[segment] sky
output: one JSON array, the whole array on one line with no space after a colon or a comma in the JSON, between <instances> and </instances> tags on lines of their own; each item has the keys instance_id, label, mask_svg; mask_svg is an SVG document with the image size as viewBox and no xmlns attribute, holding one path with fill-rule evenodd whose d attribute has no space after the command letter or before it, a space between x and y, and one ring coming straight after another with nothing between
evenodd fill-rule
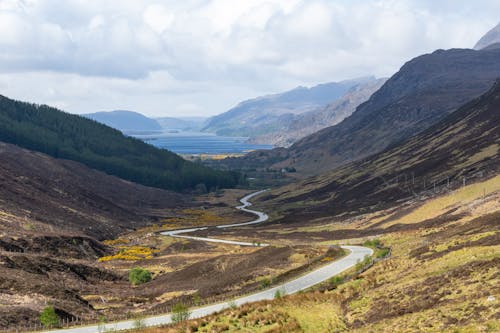
<instances>
[{"instance_id":1,"label":"sky","mask_svg":"<svg viewBox=\"0 0 500 333\"><path fill-rule=\"evenodd\" d=\"M132 110L154 117L210 116L224 112L245 99L288 90L300 85L307 86L370 75L387 78L413 57L439 49L472 48L477 40L500 21L500 1L494 0L181 0L0 0L0 94L14 99L55 106L68 112L81 114L105 110Z\"/></svg>"}]
</instances>

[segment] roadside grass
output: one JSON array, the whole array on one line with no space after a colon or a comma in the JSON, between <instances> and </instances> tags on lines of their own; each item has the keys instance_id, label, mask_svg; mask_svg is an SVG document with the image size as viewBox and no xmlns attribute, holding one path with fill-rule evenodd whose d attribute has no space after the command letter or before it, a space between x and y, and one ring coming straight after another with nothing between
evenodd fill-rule
<instances>
[{"instance_id":1,"label":"roadside grass","mask_svg":"<svg viewBox=\"0 0 500 333\"><path fill-rule=\"evenodd\" d=\"M498 332L500 327L498 316L500 289L498 266L500 262L500 244L488 243L472 243L500 235L500 226L497 222L498 207L498 197L488 195L498 190L500 177L467 187L445 196L432 199L416 210L403 215L399 220L414 223L438 217L455 205L472 208L467 211L471 214L456 221L446 222L428 229L410 229L383 235L366 243L372 247L391 246L391 257L374 265L353 280L345 281L342 276L328 281L332 288L320 289L282 297L273 301L251 304L235 309L230 309L212 317L204 318L205 324L201 325L199 320L191 326L192 331L207 332L411 332ZM279 319L267 322L271 308ZM466 234L459 228L471 224ZM475 227L480 216L484 227ZM157 332L176 332L174 328L170 328ZM287 327L294 322L293 328ZM361 243L367 239L359 239Z\"/></svg>"}]
</instances>

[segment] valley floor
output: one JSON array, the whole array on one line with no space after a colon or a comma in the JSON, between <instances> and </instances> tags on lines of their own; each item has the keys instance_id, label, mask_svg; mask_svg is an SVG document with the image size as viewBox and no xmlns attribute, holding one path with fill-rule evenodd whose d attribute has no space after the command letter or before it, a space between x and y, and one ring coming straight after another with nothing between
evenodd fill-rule
<instances>
[{"instance_id":1,"label":"valley floor","mask_svg":"<svg viewBox=\"0 0 500 333\"><path fill-rule=\"evenodd\" d=\"M341 216L286 224L269 223L224 230L210 228L195 235L273 244L263 248L199 242L163 236L159 231L177 228L250 221L253 216L237 213L233 208L247 191L232 191L201 197L198 204L190 208L182 208L177 213L158 223L101 243L73 236L45 235L37 254L37 241L32 240L31 251L17 252L15 246L21 247L21 238L11 240L0 254L0 324L4 327L15 327L21 323L38 322L38 312L48 303L54 304L62 318L76 316L86 320L134 318L165 312L181 302L191 307L254 292L289 279L332 261L344 254L330 244L363 244L375 249L375 257L385 257L390 247L390 257L371 266L367 262L303 293L278 297L274 300L247 304L203 318L185 321L173 326L147 329L143 333L168 332L338 332L343 331L374 332L494 332L500 330L500 272L500 175L489 179L432 197L414 199L389 209L360 215L344 220ZM139 265L153 272L153 281L132 288L126 278L130 269Z\"/></svg>"},{"instance_id":2,"label":"valley floor","mask_svg":"<svg viewBox=\"0 0 500 333\"><path fill-rule=\"evenodd\" d=\"M376 264L354 278L336 278L307 292L280 298L275 300L249 304L204 318L187 321L173 327L149 329L144 333L169 332L338 332L342 331L365 332L496 332L500 330L500 215L500 175L488 180L458 189L437 197L406 203L396 208L360 216L349 223L323 220L309 226L299 225L259 227L258 233L266 241L277 243L304 243L309 239L311 245L322 245L336 238L339 243L362 243L391 246L391 257ZM247 237L245 229L225 232L227 237ZM349 240L341 237L350 234Z\"/></svg>"}]
</instances>

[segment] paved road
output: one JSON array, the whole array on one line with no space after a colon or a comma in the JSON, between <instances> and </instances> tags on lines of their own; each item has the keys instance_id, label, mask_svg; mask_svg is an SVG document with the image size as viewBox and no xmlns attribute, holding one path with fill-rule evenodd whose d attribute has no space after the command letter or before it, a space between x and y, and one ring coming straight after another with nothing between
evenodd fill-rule
<instances>
[{"instance_id":1,"label":"paved road","mask_svg":"<svg viewBox=\"0 0 500 333\"><path fill-rule=\"evenodd\" d=\"M227 240L204 237L200 237L183 235L184 234L208 229L208 227L198 227L196 228L181 229L163 232L161 233L164 235L173 237L189 239L201 241L221 243L225 243L234 245L247 246L266 246L269 244L260 244L245 242ZM268 215L262 212L253 210L246 208L252 205L249 201L252 198L266 191L267 190L263 190L256 192L252 193L242 198L240 201L242 205L235 208L237 209L257 215L256 219L249 222L221 225L215 227L221 229L235 227L251 225L261 223L268 220Z\"/></svg>"},{"instance_id":2,"label":"paved road","mask_svg":"<svg viewBox=\"0 0 500 333\"><path fill-rule=\"evenodd\" d=\"M229 301L197 308L192 310L190 318L197 318L209 315L230 307L231 303L238 305L263 300L271 300L279 289L280 293L292 294L315 285L354 266L366 256L371 256L374 252L369 248L357 246L343 246L341 247L351 252L348 255L337 261L331 263L295 279L272 288L246 296ZM248 200L254 196L264 192L260 191L251 194L240 200L243 205L236 208L258 215L258 219L245 223L232 224L217 226L220 228L226 228L259 223L267 220L268 216L264 213L251 210L246 208L251 205ZM134 328L134 320L130 320L107 324L100 328L101 331L110 330L124 330ZM49 332L68 333L90 333L99 332L99 326L88 326L49 331ZM207 228L192 228L166 232L165 235L209 241L221 241L210 238L184 236L179 234L200 230L204 230ZM143 323L147 326L152 326L171 323L171 314L146 318ZM235 242L231 243L240 245L245 242ZM243 245L255 245L250 242Z\"/></svg>"}]
</instances>

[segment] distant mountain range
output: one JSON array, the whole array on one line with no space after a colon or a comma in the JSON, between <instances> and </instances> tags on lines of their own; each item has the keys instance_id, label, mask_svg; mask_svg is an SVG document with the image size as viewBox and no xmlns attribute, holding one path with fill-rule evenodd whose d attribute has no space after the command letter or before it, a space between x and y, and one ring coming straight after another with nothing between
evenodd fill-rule
<instances>
[{"instance_id":1,"label":"distant mountain range","mask_svg":"<svg viewBox=\"0 0 500 333\"><path fill-rule=\"evenodd\" d=\"M121 110L116 110L114 111L105 111L88 114L84 114L83 116L124 132L137 131L158 131L162 130L161 125L154 119L149 118L139 113L131 111Z\"/></svg>"},{"instance_id":2,"label":"distant mountain range","mask_svg":"<svg viewBox=\"0 0 500 333\"><path fill-rule=\"evenodd\" d=\"M121 131L125 133L146 132L168 130L199 131L203 126L207 118L201 117L183 117L179 118L169 117L150 118L138 112L122 110L117 110L113 111L104 111L81 115L83 116Z\"/></svg>"},{"instance_id":3,"label":"distant mountain range","mask_svg":"<svg viewBox=\"0 0 500 333\"><path fill-rule=\"evenodd\" d=\"M287 147L304 137L327 127L332 126L340 122L354 112L357 106L369 99L370 96L382 86L386 79L370 79L357 84L352 87L343 95L332 103L317 109L289 117L289 122L281 122L281 128L271 133L250 138L251 143L270 144L280 147Z\"/></svg>"},{"instance_id":4,"label":"distant mountain range","mask_svg":"<svg viewBox=\"0 0 500 333\"><path fill-rule=\"evenodd\" d=\"M219 135L234 136L242 136L255 137L278 132L286 131L289 124L293 123L295 116L324 107L340 98L356 85L376 80L372 77L367 77L351 80L322 84L310 88L302 87L298 87L292 90L282 93L260 97L242 102L228 111L209 119L203 130L209 132L213 132Z\"/></svg>"},{"instance_id":5,"label":"distant mountain range","mask_svg":"<svg viewBox=\"0 0 500 333\"><path fill-rule=\"evenodd\" d=\"M426 129L442 119L461 105L487 91L500 75L500 49L489 48L482 50L461 49L441 50L415 58L407 63L364 103L359 106L353 114L337 125L324 129L300 140L289 148L253 152L240 159L229 159L222 162L234 168L243 167L270 167L278 169L292 166L303 175L318 174L381 151Z\"/></svg>"},{"instance_id":6,"label":"distant mountain range","mask_svg":"<svg viewBox=\"0 0 500 333\"><path fill-rule=\"evenodd\" d=\"M500 47L500 22L498 25L489 31L478 41L474 47L474 49L478 50L490 47L495 44L499 44L497 47Z\"/></svg>"},{"instance_id":7,"label":"distant mountain range","mask_svg":"<svg viewBox=\"0 0 500 333\"><path fill-rule=\"evenodd\" d=\"M207 117L184 117L180 118L166 117L159 118L154 118L164 130L174 129L186 131L200 131L204 125L207 120Z\"/></svg>"}]
</instances>

